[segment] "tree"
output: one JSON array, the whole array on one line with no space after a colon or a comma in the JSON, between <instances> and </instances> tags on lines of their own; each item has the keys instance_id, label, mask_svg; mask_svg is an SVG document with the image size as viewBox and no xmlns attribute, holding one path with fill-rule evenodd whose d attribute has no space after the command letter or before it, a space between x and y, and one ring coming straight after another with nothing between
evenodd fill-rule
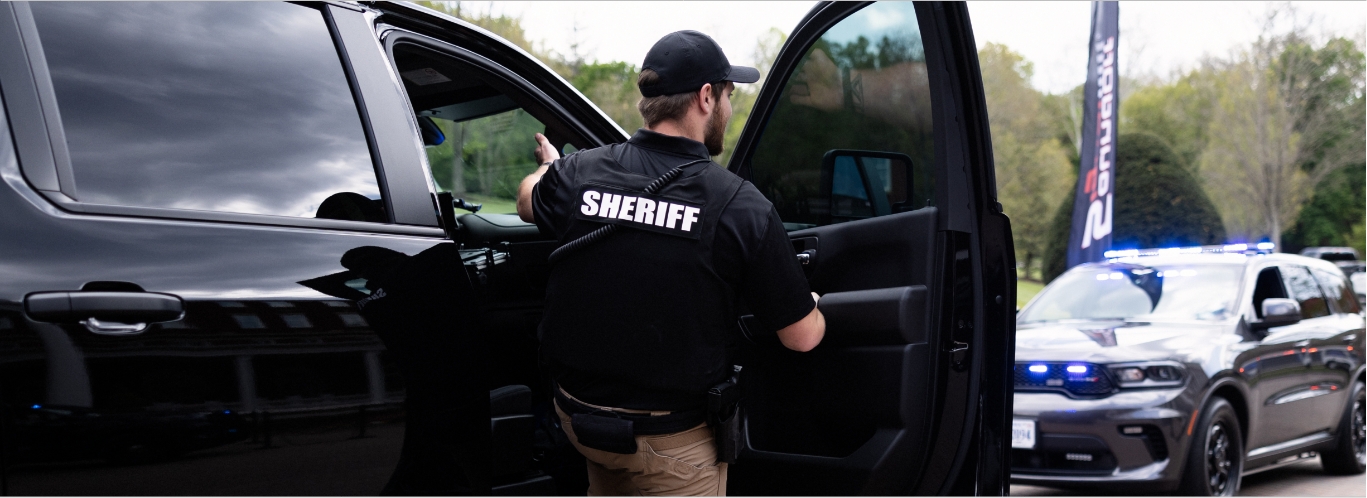
<instances>
[{"instance_id":1,"label":"tree","mask_svg":"<svg viewBox=\"0 0 1367 498\"><path fill-rule=\"evenodd\" d=\"M1212 71L1208 61L1202 68L1191 71L1172 82L1142 86L1131 91L1126 99L1122 101L1119 127L1126 130L1150 133L1159 137L1169 144L1182 160L1183 165L1194 173L1198 170L1202 151L1206 148L1208 126L1216 99Z\"/></svg>"},{"instance_id":2,"label":"tree","mask_svg":"<svg viewBox=\"0 0 1367 498\"><path fill-rule=\"evenodd\" d=\"M1204 191L1196 177L1182 167L1180 157L1160 138L1148 133L1124 133L1117 138L1113 248L1148 248L1205 245L1222 243L1225 239L1225 233L1219 212ZM1048 252L1045 257L1045 279L1051 280L1066 269L1066 249L1071 226L1073 195L1069 195L1067 201L1058 208L1048 229Z\"/></svg>"},{"instance_id":3,"label":"tree","mask_svg":"<svg viewBox=\"0 0 1367 498\"><path fill-rule=\"evenodd\" d=\"M1292 224L1315 186L1336 169L1362 162L1365 112L1363 75L1364 59L1362 49L1346 38L1333 38L1316 48L1305 25L1297 23L1293 7L1287 6L1269 13L1263 35L1248 49L1241 52L1221 68L1217 85L1219 93L1209 130L1209 146L1202 156L1201 172L1213 197L1223 206L1224 224L1235 237L1247 240L1269 239L1280 246L1282 232ZM1290 17L1292 30L1282 35L1271 34L1276 20Z\"/></svg>"},{"instance_id":4,"label":"tree","mask_svg":"<svg viewBox=\"0 0 1367 498\"><path fill-rule=\"evenodd\" d=\"M714 158L719 164L727 165L733 154L740 135L751 114L759 92L771 70L779 51L787 39L787 34L778 28L772 28L757 40L754 52L755 67L760 73L761 79L755 83L737 85L732 95L732 118L728 124L723 142L724 150L720 157Z\"/></svg>"},{"instance_id":5,"label":"tree","mask_svg":"<svg viewBox=\"0 0 1367 498\"><path fill-rule=\"evenodd\" d=\"M1358 165L1342 168L1327 176L1317 186L1310 201L1300 212L1295 224L1283 234L1281 251L1298 252L1305 247L1318 246L1352 246L1361 248L1364 244L1361 229L1364 219L1364 208L1367 204L1367 194L1364 187L1367 182L1367 165Z\"/></svg>"},{"instance_id":6,"label":"tree","mask_svg":"<svg viewBox=\"0 0 1367 498\"><path fill-rule=\"evenodd\" d=\"M1056 124L1046 110L1048 97L1033 89L1029 83L1033 70L1032 64L1004 45L989 42L978 52L988 110L999 200L1012 220L1013 236L1017 256L1029 279L1038 257L1044 254L1048 240L1045 235L1050 222L1050 210L1067 194L1075 168L1069 159L1069 149L1058 140Z\"/></svg>"},{"instance_id":7,"label":"tree","mask_svg":"<svg viewBox=\"0 0 1367 498\"><path fill-rule=\"evenodd\" d=\"M596 61L592 63L581 63L576 74L570 77L570 82L584 95L627 132L631 133L645 125L635 105L641 98L636 82L639 70L635 65L625 62L613 62L601 63Z\"/></svg>"}]
</instances>

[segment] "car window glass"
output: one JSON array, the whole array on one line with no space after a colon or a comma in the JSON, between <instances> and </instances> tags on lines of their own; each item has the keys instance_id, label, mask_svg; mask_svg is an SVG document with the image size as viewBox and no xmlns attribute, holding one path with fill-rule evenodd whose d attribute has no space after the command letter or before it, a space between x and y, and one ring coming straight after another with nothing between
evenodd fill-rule
<instances>
[{"instance_id":1,"label":"car window glass","mask_svg":"<svg viewBox=\"0 0 1367 498\"><path fill-rule=\"evenodd\" d=\"M1262 305L1265 300L1271 298L1286 298L1287 296L1278 268L1276 266L1262 269L1257 276L1256 285L1253 294L1253 310L1258 319L1263 319Z\"/></svg>"},{"instance_id":2,"label":"car window glass","mask_svg":"<svg viewBox=\"0 0 1367 498\"><path fill-rule=\"evenodd\" d=\"M753 182L775 206L786 227L796 229L841 222L921 208L931 204L933 196L933 144L930 93L923 46L913 3L885 2L867 6L830 28L803 56L784 87L759 139L749 165ZM834 150L866 151L904 155L911 164L874 158L865 165L866 178L860 178L852 160L822 161Z\"/></svg>"},{"instance_id":3,"label":"car window glass","mask_svg":"<svg viewBox=\"0 0 1367 498\"><path fill-rule=\"evenodd\" d=\"M1281 271L1286 287L1292 298L1300 303L1302 318L1307 319L1330 315L1328 305L1320 289L1319 285L1312 277L1306 268L1298 266L1282 266Z\"/></svg>"},{"instance_id":4,"label":"car window glass","mask_svg":"<svg viewBox=\"0 0 1367 498\"><path fill-rule=\"evenodd\" d=\"M513 213L518 185L524 176L536 168L534 156L528 152L534 134L544 131L544 125L522 109L514 109L493 115L458 122L441 117L438 111L423 111L420 115L429 117L445 134L446 139L440 144L425 146L434 181L440 190L452 192L454 197L485 204L488 209L480 212Z\"/></svg>"},{"instance_id":5,"label":"car window glass","mask_svg":"<svg viewBox=\"0 0 1367 498\"><path fill-rule=\"evenodd\" d=\"M535 132L550 134L541 120L531 114L524 104L502 89L487 74L475 67L416 46L401 44L394 47L394 59L420 126L433 181L439 190L451 192L454 197L483 205L481 213L514 213L517 188L523 178L537 167L533 153ZM561 149L567 153L578 149L566 142Z\"/></svg>"},{"instance_id":6,"label":"car window glass","mask_svg":"<svg viewBox=\"0 0 1367 498\"><path fill-rule=\"evenodd\" d=\"M357 107L324 17L318 9L284 3L160 3L33 3L32 9L51 75L67 138L79 202L99 204L387 222L376 175Z\"/></svg>"},{"instance_id":7,"label":"car window glass","mask_svg":"<svg viewBox=\"0 0 1367 498\"><path fill-rule=\"evenodd\" d=\"M870 217L873 213L869 195L863 178L857 168L854 159L848 156L839 158L835 162L832 185L832 215L836 217Z\"/></svg>"},{"instance_id":8,"label":"car window glass","mask_svg":"<svg viewBox=\"0 0 1367 498\"><path fill-rule=\"evenodd\" d=\"M1337 311L1341 313L1356 313L1360 311L1357 300L1350 285L1345 280L1344 276L1340 273L1313 268L1312 272L1321 285L1326 296L1336 303Z\"/></svg>"},{"instance_id":9,"label":"car window glass","mask_svg":"<svg viewBox=\"0 0 1367 498\"><path fill-rule=\"evenodd\" d=\"M1136 320L1180 320L1223 321L1236 316L1236 299L1242 276L1242 267L1230 265L1167 265L1151 267L1125 264L1117 264L1101 267L1087 267L1071 270L1052 282L1017 318L1022 323L1064 320L1119 319Z\"/></svg>"}]
</instances>

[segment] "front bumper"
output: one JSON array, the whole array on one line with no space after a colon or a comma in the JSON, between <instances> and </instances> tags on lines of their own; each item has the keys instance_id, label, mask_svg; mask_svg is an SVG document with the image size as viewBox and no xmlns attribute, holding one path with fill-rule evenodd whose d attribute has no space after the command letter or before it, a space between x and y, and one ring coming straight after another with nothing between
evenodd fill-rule
<instances>
[{"instance_id":1,"label":"front bumper","mask_svg":"<svg viewBox=\"0 0 1367 498\"><path fill-rule=\"evenodd\" d=\"M1125 392L1100 399L1073 399L1058 393L1021 392L1014 395L1014 418L1035 420L1036 437L1034 449L1011 449L1011 482L1062 487L1083 486L1102 486L1125 483L1126 489L1167 490L1178 485L1186 451L1186 427L1193 412L1182 388Z\"/></svg>"}]
</instances>

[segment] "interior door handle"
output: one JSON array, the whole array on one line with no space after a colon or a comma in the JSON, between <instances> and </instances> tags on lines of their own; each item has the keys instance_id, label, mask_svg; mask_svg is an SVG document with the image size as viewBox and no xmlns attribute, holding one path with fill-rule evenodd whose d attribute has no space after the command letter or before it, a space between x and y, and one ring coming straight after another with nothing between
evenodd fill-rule
<instances>
[{"instance_id":1,"label":"interior door handle","mask_svg":"<svg viewBox=\"0 0 1367 498\"><path fill-rule=\"evenodd\" d=\"M110 335L125 335L141 333L147 329L147 324L179 320L184 316L184 302L177 296L165 293L97 291L55 291L29 293L24 299L25 313L30 320L51 323L81 323L94 333Z\"/></svg>"},{"instance_id":2,"label":"interior door handle","mask_svg":"<svg viewBox=\"0 0 1367 498\"><path fill-rule=\"evenodd\" d=\"M797 259L800 264L805 266L810 264L813 260L816 253L816 249L808 249L801 252L796 255Z\"/></svg>"}]
</instances>

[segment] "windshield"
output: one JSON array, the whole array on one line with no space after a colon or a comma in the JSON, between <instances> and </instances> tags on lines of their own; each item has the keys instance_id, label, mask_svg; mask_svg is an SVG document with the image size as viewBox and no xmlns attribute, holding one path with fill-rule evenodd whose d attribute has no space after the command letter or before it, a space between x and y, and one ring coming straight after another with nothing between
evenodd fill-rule
<instances>
[{"instance_id":1,"label":"windshield","mask_svg":"<svg viewBox=\"0 0 1367 498\"><path fill-rule=\"evenodd\" d=\"M1243 267L1235 265L1180 265L1152 267L1126 264L1113 264L1102 267L1093 267L1067 272L1049 285L1036 300L1017 318L1021 323L1065 320L1098 319L1206 321L1221 321L1234 316Z\"/></svg>"}]
</instances>

